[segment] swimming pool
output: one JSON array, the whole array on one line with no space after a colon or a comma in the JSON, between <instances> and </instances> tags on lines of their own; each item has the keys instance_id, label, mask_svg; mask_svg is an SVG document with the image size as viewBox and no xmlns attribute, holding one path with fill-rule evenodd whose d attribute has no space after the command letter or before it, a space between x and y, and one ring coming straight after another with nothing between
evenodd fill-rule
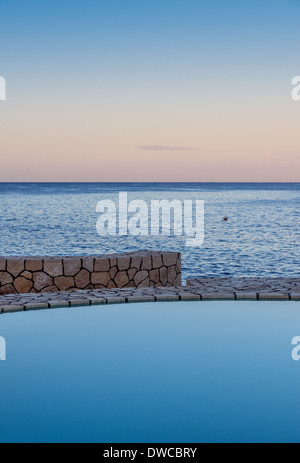
<instances>
[{"instance_id":1,"label":"swimming pool","mask_svg":"<svg viewBox=\"0 0 300 463\"><path fill-rule=\"evenodd\" d=\"M197 302L157 303L88 307L13 313L0 316L0 335L6 338L7 360L0 362L1 393L0 398L1 422L0 442L127 442L154 443L231 442L300 442L300 409L298 400L300 380L300 363L292 360L292 338L300 334L300 303L296 302Z\"/></svg>"}]
</instances>

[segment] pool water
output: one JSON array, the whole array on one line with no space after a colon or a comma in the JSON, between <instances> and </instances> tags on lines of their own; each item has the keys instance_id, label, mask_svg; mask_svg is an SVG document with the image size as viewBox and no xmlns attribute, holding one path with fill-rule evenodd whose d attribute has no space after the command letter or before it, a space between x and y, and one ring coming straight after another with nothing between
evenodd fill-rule
<instances>
[{"instance_id":1,"label":"pool water","mask_svg":"<svg viewBox=\"0 0 300 463\"><path fill-rule=\"evenodd\" d=\"M118 305L25 312L0 315L0 335L6 338L7 361L0 361L0 417L0 442L121 442L142 443L259 442L300 442L300 409L299 405L300 363L292 360L292 338L300 334L300 302L178 302Z\"/></svg>"}]
</instances>

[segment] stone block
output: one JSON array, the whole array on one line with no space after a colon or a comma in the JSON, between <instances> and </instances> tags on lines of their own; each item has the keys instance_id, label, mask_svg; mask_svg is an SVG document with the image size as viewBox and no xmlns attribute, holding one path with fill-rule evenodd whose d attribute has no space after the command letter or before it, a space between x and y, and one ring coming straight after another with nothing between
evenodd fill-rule
<instances>
[{"instance_id":1,"label":"stone block","mask_svg":"<svg viewBox=\"0 0 300 463\"><path fill-rule=\"evenodd\" d=\"M7 313L16 312L24 311L24 307L19 305L7 305L3 306L0 306L0 311L2 310L3 313Z\"/></svg>"},{"instance_id":2,"label":"stone block","mask_svg":"<svg viewBox=\"0 0 300 463\"><path fill-rule=\"evenodd\" d=\"M65 277L71 277L77 275L81 269L81 258L77 257L73 257L75 258L64 258L63 261L64 273L63 273Z\"/></svg>"},{"instance_id":3,"label":"stone block","mask_svg":"<svg viewBox=\"0 0 300 463\"><path fill-rule=\"evenodd\" d=\"M162 256L158 254L154 254L152 257L153 267L155 269L157 268L158 269L163 266Z\"/></svg>"},{"instance_id":4,"label":"stone block","mask_svg":"<svg viewBox=\"0 0 300 463\"><path fill-rule=\"evenodd\" d=\"M106 287L108 284L111 278L109 272L94 272L91 276L91 281L93 285L102 285Z\"/></svg>"},{"instance_id":5,"label":"stone block","mask_svg":"<svg viewBox=\"0 0 300 463\"><path fill-rule=\"evenodd\" d=\"M38 310L47 309L49 308L49 304L47 303L41 303L35 302L37 303L29 303L24 305L25 310Z\"/></svg>"},{"instance_id":6,"label":"stone block","mask_svg":"<svg viewBox=\"0 0 300 463\"><path fill-rule=\"evenodd\" d=\"M155 296L157 302L166 302L179 301L179 296L174 294L166 295L163 294Z\"/></svg>"},{"instance_id":7,"label":"stone block","mask_svg":"<svg viewBox=\"0 0 300 463\"><path fill-rule=\"evenodd\" d=\"M54 285L50 285L52 286L48 286L44 288L39 292L43 293L50 293L57 292L60 290Z\"/></svg>"},{"instance_id":8,"label":"stone block","mask_svg":"<svg viewBox=\"0 0 300 463\"><path fill-rule=\"evenodd\" d=\"M201 301L201 297L200 295L186 292L182 293L180 293L178 294L181 301Z\"/></svg>"},{"instance_id":9,"label":"stone block","mask_svg":"<svg viewBox=\"0 0 300 463\"><path fill-rule=\"evenodd\" d=\"M43 272L37 272L33 274L33 276L34 288L38 291L39 291L48 286L51 286L53 283L53 279L47 274Z\"/></svg>"},{"instance_id":10,"label":"stone block","mask_svg":"<svg viewBox=\"0 0 300 463\"><path fill-rule=\"evenodd\" d=\"M57 288L61 291L65 291L69 289L74 287L75 283L74 282L74 278L72 277L61 276L59 277L54 278L54 283Z\"/></svg>"},{"instance_id":11,"label":"stone block","mask_svg":"<svg viewBox=\"0 0 300 463\"><path fill-rule=\"evenodd\" d=\"M201 295L203 301L225 301L229 300L231 301L235 300L235 295L233 292L232 294L226 293L220 293L214 292L216 293L204 293Z\"/></svg>"},{"instance_id":12,"label":"stone block","mask_svg":"<svg viewBox=\"0 0 300 463\"><path fill-rule=\"evenodd\" d=\"M135 256L131 258L131 268L136 268L134 269L140 270L142 261L142 257L138 256Z\"/></svg>"},{"instance_id":13,"label":"stone block","mask_svg":"<svg viewBox=\"0 0 300 463\"><path fill-rule=\"evenodd\" d=\"M88 270L84 269L83 268L75 277L75 284L77 288L83 289L87 287L90 283L91 282L90 278L90 274Z\"/></svg>"},{"instance_id":14,"label":"stone block","mask_svg":"<svg viewBox=\"0 0 300 463\"><path fill-rule=\"evenodd\" d=\"M30 291L33 286L33 281L27 279L23 277L17 277L14 282L14 286L17 292L21 294L22 293L26 293L30 292Z\"/></svg>"},{"instance_id":15,"label":"stone block","mask_svg":"<svg viewBox=\"0 0 300 463\"><path fill-rule=\"evenodd\" d=\"M164 253L162 254L163 260L163 265L167 267L172 266L177 264L178 257L178 253Z\"/></svg>"},{"instance_id":16,"label":"stone block","mask_svg":"<svg viewBox=\"0 0 300 463\"><path fill-rule=\"evenodd\" d=\"M289 300L289 295L284 293L277 292L273 292L271 293L259 293L258 298L261 301L284 301Z\"/></svg>"},{"instance_id":17,"label":"stone block","mask_svg":"<svg viewBox=\"0 0 300 463\"><path fill-rule=\"evenodd\" d=\"M167 267L164 266L159 269L160 279L161 284L164 286L167 284L168 280L168 271Z\"/></svg>"},{"instance_id":18,"label":"stone block","mask_svg":"<svg viewBox=\"0 0 300 463\"><path fill-rule=\"evenodd\" d=\"M137 272L137 269L133 268L130 268L127 273L130 280L132 281Z\"/></svg>"},{"instance_id":19,"label":"stone block","mask_svg":"<svg viewBox=\"0 0 300 463\"><path fill-rule=\"evenodd\" d=\"M179 272L176 277L173 284L175 285L173 286L181 286L182 284L182 277L181 272Z\"/></svg>"},{"instance_id":20,"label":"stone block","mask_svg":"<svg viewBox=\"0 0 300 463\"><path fill-rule=\"evenodd\" d=\"M121 257L117 259L117 264L119 271L126 270L128 270L130 266L130 257Z\"/></svg>"},{"instance_id":21,"label":"stone block","mask_svg":"<svg viewBox=\"0 0 300 463\"><path fill-rule=\"evenodd\" d=\"M92 257L84 257L82 260L82 268L88 270L91 274L94 270L94 263L95 259Z\"/></svg>"},{"instance_id":22,"label":"stone block","mask_svg":"<svg viewBox=\"0 0 300 463\"><path fill-rule=\"evenodd\" d=\"M137 286L144 280L149 276L149 272L145 270L143 270L138 272L137 272L134 278L135 285Z\"/></svg>"},{"instance_id":23,"label":"stone block","mask_svg":"<svg viewBox=\"0 0 300 463\"><path fill-rule=\"evenodd\" d=\"M117 273L114 279L114 281L116 285L118 288L122 288L127 284L129 283L129 279L127 274L126 271L121 271Z\"/></svg>"},{"instance_id":24,"label":"stone block","mask_svg":"<svg viewBox=\"0 0 300 463\"><path fill-rule=\"evenodd\" d=\"M97 298L92 298L91 296L90 301L91 305L106 305L106 300L104 297L103 299Z\"/></svg>"},{"instance_id":25,"label":"stone block","mask_svg":"<svg viewBox=\"0 0 300 463\"><path fill-rule=\"evenodd\" d=\"M5 271L6 269L6 260L5 258L1 258L0 256L0 271Z\"/></svg>"},{"instance_id":26,"label":"stone block","mask_svg":"<svg viewBox=\"0 0 300 463\"><path fill-rule=\"evenodd\" d=\"M115 285L114 281L110 280L107 286L107 289L112 289L116 288L116 283Z\"/></svg>"},{"instance_id":27,"label":"stone block","mask_svg":"<svg viewBox=\"0 0 300 463\"><path fill-rule=\"evenodd\" d=\"M87 299L79 299L77 300L75 299L70 301L70 306L73 307L90 306L90 301Z\"/></svg>"},{"instance_id":28,"label":"stone block","mask_svg":"<svg viewBox=\"0 0 300 463\"><path fill-rule=\"evenodd\" d=\"M168 268L168 278L167 276L168 280L167 281L172 284L174 284L174 282L177 276L177 268L176 266L172 266Z\"/></svg>"},{"instance_id":29,"label":"stone block","mask_svg":"<svg viewBox=\"0 0 300 463\"><path fill-rule=\"evenodd\" d=\"M30 259L26 259L25 265L25 269L32 272L41 271L43 270L43 260L39 258L32 258Z\"/></svg>"},{"instance_id":30,"label":"stone block","mask_svg":"<svg viewBox=\"0 0 300 463\"><path fill-rule=\"evenodd\" d=\"M116 266L112 268L109 272L111 279L114 279L115 275L118 273L118 269Z\"/></svg>"},{"instance_id":31,"label":"stone block","mask_svg":"<svg viewBox=\"0 0 300 463\"><path fill-rule=\"evenodd\" d=\"M150 279L148 276L146 279L140 282L137 286L137 288L140 288L149 287L150 283Z\"/></svg>"},{"instance_id":32,"label":"stone block","mask_svg":"<svg viewBox=\"0 0 300 463\"><path fill-rule=\"evenodd\" d=\"M13 283L13 276L6 272L0 272L0 286L2 286Z\"/></svg>"},{"instance_id":33,"label":"stone block","mask_svg":"<svg viewBox=\"0 0 300 463\"><path fill-rule=\"evenodd\" d=\"M8 259L7 262L7 271L15 277L19 276L25 269L25 261L21 258L16 258L14 259Z\"/></svg>"},{"instance_id":34,"label":"stone block","mask_svg":"<svg viewBox=\"0 0 300 463\"><path fill-rule=\"evenodd\" d=\"M0 289L0 295L16 294L17 292L12 284L8 284L4 286L1 286Z\"/></svg>"},{"instance_id":35,"label":"stone block","mask_svg":"<svg viewBox=\"0 0 300 463\"><path fill-rule=\"evenodd\" d=\"M143 257L142 263L141 266L141 270L146 270L150 271L153 267L152 268L152 263L151 256L145 256L147 257Z\"/></svg>"},{"instance_id":36,"label":"stone block","mask_svg":"<svg viewBox=\"0 0 300 463\"><path fill-rule=\"evenodd\" d=\"M236 293L236 300L252 301L256 301L258 298L257 293L253 292L248 292L244 293Z\"/></svg>"},{"instance_id":37,"label":"stone block","mask_svg":"<svg viewBox=\"0 0 300 463\"><path fill-rule=\"evenodd\" d=\"M55 259L57 258L50 259L50 258L44 260L44 272L48 274L52 277L56 277L64 275L63 274L63 266L62 259Z\"/></svg>"},{"instance_id":38,"label":"stone block","mask_svg":"<svg viewBox=\"0 0 300 463\"><path fill-rule=\"evenodd\" d=\"M110 265L109 258L97 258L95 259L94 270L96 272L108 272L110 269Z\"/></svg>"},{"instance_id":39,"label":"stone block","mask_svg":"<svg viewBox=\"0 0 300 463\"><path fill-rule=\"evenodd\" d=\"M156 269L154 269L149 272L150 280L154 283L159 283L160 279L159 278L159 271L156 267Z\"/></svg>"},{"instance_id":40,"label":"stone block","mask_svg":"<svg viewBox=\"0 0 300 463\"><path fill-rule=\"evenodd\" d=\"M28 280L32 280L33 276L32 272L27 271L23 271L25 272L22 272L20 276L21 276L28 279Z\"/></svg>"},{"instance_id":41,"label":"stone block","mask_svg":"<svg viewBox=\"0 0 300 463\"><path fill-rule=\"evenodd\" d=\"M128 303L138 303L151 302L155 302L155 298L154 296L140 295L135 296L133 295L134 296L129 296L126 298Z\"/></svg>"},{"instance_id":42,"label":"stone block","mask_svg":"<svg viewBox=\"0 0 300 463\"><path fill-rule=\"evenodd\" d=\"M117 266L117 258L113 257L114 258L109 258L110 264L110 266L111 268Z\"/></svg>"}]
</instances>

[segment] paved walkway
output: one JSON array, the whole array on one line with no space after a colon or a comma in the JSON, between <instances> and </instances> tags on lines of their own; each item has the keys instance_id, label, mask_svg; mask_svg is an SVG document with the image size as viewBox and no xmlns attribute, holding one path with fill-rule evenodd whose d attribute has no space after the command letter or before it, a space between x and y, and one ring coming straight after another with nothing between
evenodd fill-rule
<instances>
[{"instance_id":1,"label":"paved walkway","mask_svg":"<svg viewBox=\"0 0 300 463\"><path fill-rule=\"evenodd\" d=\"M200 288L203 293L207 292L220 293L234 293L238 294L245 293L245 295L257 294L262 295L266 294L281 295L286 295L296 293L300 293L300 278L237 278L225 277L223 278L195 278L187 279L187 285L194 288L195 287Z\"/></svg>"},{"instance_id":2,"label":"paved walkway","mask_svg":"<svg viewBox=\"0 0 300 463\"><path fill-rule=\"evenodd\" d=\"M102 290L84 290L48 293L13 294L0 297L0 313L28 310L79 306L144 302L189 300L193 301L232 300L247 300L300 301L300 279L291 279L279 278L273 279L261 278L198 278L187 280L187 286L179 287L141 288L137 289L133 288Z\"/></svg>"}]
</instances>

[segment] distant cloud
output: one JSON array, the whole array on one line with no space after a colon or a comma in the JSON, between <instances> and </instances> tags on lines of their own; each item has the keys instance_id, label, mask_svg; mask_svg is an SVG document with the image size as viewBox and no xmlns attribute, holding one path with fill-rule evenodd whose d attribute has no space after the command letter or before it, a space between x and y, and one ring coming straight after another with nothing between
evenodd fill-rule
<instances>
[{"instance_id":1,"label":"distant cloud","mask_svg":"<svg viewBox=\"0 0 300 463\"><path fill-rule=\"evenodd\" d=\"M174 146L154 145L144 145L142 146L137 146L137 148L141 150L152 151L193 151L199 149L195 147L190 147Z\"/></svg>"},{"instance_id":2,"label":"distant cloud","mask_svg":"<svg viewBox=\"0 0 300 463\"><path fill-rule=\"evenodd\" d=\"M300 161L300 154L298 153L274 153L270 158L270 159L272 162L284 163L298 164Z\"/></svg>"}]
</instances>

